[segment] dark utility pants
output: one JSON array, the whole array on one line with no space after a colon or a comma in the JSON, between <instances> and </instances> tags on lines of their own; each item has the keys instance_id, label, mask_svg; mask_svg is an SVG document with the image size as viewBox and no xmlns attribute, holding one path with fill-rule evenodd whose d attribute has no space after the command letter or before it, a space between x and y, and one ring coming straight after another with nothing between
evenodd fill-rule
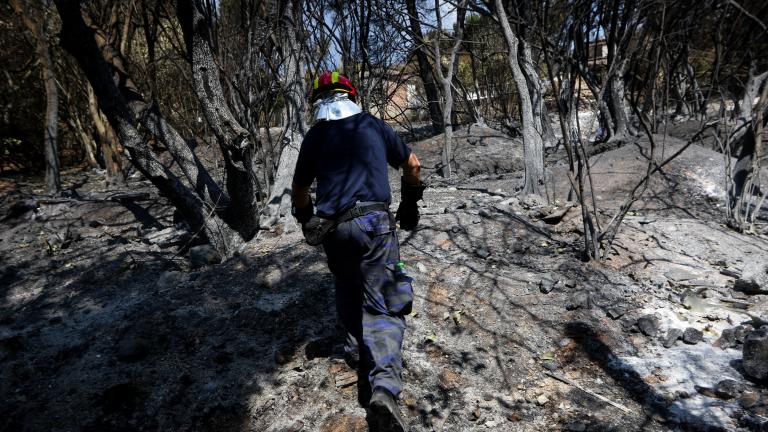
<instances>
[{"instance_id":1,"label":"dark utility pants","mask_svg":"<svg viewBox=\"0 0 768 432\"><path fill-rule=\"evenodd\" d=\"M346 331L353 337L359 348L361 371L367 372L371 389L384 388L397 397L402 389L402 346L405 323L404 315L410 313L413 299L413 291L410 280L395 267L400 258L396 231L388 212L378 211L342 223L324 240L324 247L328 260L329 267L335 278L337 311Z\"/></svg>"}]
</instances>

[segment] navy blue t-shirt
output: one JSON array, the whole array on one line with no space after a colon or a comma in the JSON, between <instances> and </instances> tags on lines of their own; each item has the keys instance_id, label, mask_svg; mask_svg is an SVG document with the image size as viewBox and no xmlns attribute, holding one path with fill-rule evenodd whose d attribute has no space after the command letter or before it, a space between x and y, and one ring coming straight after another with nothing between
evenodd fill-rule
<instances>
[{"instance_id":1,"label":"navy blue t-shirt","mask_svg":"<svg viewBox=\"0 0 768 432\"><path fill-rule=\"evenodd\" d=\"M384 121L364 112L340 120L322 121L314 125L305 136L299 154L293 181L297 186L308 187L317 178L316 199L317 215L332 218L338 216L359 201L392 202L388 179L387 164L397 169L407 160L411 151L398 135Z\"/></svg>"}]
</instances>

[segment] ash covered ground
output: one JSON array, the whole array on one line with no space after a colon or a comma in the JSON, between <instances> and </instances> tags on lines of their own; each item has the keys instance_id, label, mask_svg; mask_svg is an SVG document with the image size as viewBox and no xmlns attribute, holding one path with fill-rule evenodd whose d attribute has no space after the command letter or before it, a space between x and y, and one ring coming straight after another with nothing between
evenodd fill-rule
<instances>
[{"instance_id":1,"label":"ash covered ground","mask_svg":"<svg viewBox=\"0 0 768 432\"><path fill-rule=\"evenodd\" d=\"M548 154L551 200L518 196L523 177L521 143L482 126L456 131L457 178L447 181L436 176L441 136L413 143L431 187L425 192L419 229L400 233L403 259L415 281L416 300L406 335L403 411L412 431L568 431L767 430L768 388L744 373L742 346L747 333L768 319L768 285L748 293L733 287L764 269L768 262L768 236L740 234L724 226L723 155L694 144L653 179L643 199L629 212L606 263L581 261L580 210L566 201L567 185L562 152ZM171 206L145 181L135 178L119 189L104 187L97 172L70 172L65 177L69 198L43 199L40 179L16 177L0 179L0 309L0 431L368 431L364 409L358 405L353 372L342 360L342 334L335 317L332 281L321 249L305 245L299 232L264 231L236 257L217 264L189 233L175 225ZM646 169L648 140L640 138L591 157L597 199L605 224ZM667 155L683 144L682 135L656 136ZM399 174L390 175L396 202Z\"/></svg>"}]
</instances>

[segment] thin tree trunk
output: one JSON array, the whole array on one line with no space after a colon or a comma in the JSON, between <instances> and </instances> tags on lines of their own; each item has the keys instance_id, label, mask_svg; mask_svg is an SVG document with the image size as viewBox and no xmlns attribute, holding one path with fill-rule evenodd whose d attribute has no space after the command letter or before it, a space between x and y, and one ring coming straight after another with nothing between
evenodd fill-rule
<instances>
[{"instance_id":1,"label":"thin tree trunk","mask_svg":"<svg viewBox=\"0 0 768 432\"><path fill-rule=\"evenodd\" d=\"M440 41L439 35L441 31L442 23L442 15L440 11L440 4L438 0L435 0L435 7L438 31L434 43L434 47L436 63L436 69L438 73L438 78L443 88L444 103L443 108L444 140L442 152L442 176L449 179L452 175L452 169L451 165L452 159L453 131L451 116L453 109L453 100L452 83L456 57L461 43L463 31L463 22L465 17L467 0L463 0L457 7L457 29L454 35L454 43L451 49L450 56L447 66L447 70L444 74L441 58Z\"/></svg>"},{"instance_id":2,"label":"thin tree trunk","mask_svg":"<svg viewBox=\"0 0 768 432\"><path fill-rule=\"evenodd\" d=\"M88 164L93 168L98 168L99 164L97 160L97 144L92 136L84 127L78 115L73 115L68 118L68 123L73 132L77 135L78 139L83 147Z\"/></svg>"},{"instance_id":3,"label":"thin tree trunk","mask_svg":"<svg viewBox=\"0 0 768 432\"><path fill-rule=\"evenodd\" d=\"M60 171L57 140L58 130L58 111L59 99L54 66L46 32L46 11L48 6L44 0L31 0L38 1L38 5L22 4L21 0L11 0L12 6L34 38L36 53L41 66L41 73L46 95L46 106L44 122L45 185L49 194L58 194L61 190Z\"/></svg>"},{"instance_id":4,"label":"thin tree trunk","mask_svg":"<svg viewBox=\"0 0 768 432\"><path fill-rule=\"evenodd\" d=\"M761 185L754 181L755 177L759 178L760 161L764 155L763 142L764 137L762 132L768 121L768 82L763 88L756 115L751 113L747 116L752 119L749 124L745 126L746 131L742 133L734 147L739 149L739 155L733 170L731 188L729 196L732 210L733 224L736 228L742 230L753 221L745 217L750 214L749 202L751 197Z\"/></svg>"},{"instance_id":5,"label":"thin tree trunk","mask_svg":"<svg viewBox=\"0 0 768 432\"><path fill-rule=\"evenodd\" d=\"M117 135L106 117L101 111L98 106L98 102L91 86L87 84L88 95L88 106L91 117L99 137L101 152L106 172L106 182L110 184L119 184L124 183L125 179L122 154L119 150L120 146Z\"/></svg>"},{"instance_id":6,"label":"thin tree trunk","mask_svg":"<svg viewBox=\"0 0 768 432\"><path fill-rule=\"evenodd\" d=\"M733 115L736 123L731 136L731 143L743 142L739 138L746 133L751 124L755 111L755 99L758 97L760 90L765 82L768 82L768 71L759 74L754 72L754 65L751 65L747 82L744 88L744 92L739 100ZM738 147L733 148L738 150Z\"/></svg>"},{"instance_id":7,"label":"thin tree trunk","mask_svg":"<svg viewBox=\"0 0 768 432\"><path fill-rule=\"evenodd\" d=\"M45 134L45 156L46 162L45 181L48 192L52 194L58 194L61 190L60 171L58 155L57 135L58 133L58 106L59 102L58 91L51 54L48 46L47 39L43 27L41 27L37 43L38 56L41 58L43 67L43 79L45 83L46 99Z\"/></svg>"},{"instance_id":8,"label":"thin tree trunk","mask_svg":"<svg viewBox=\"0 0 768 432\"><path fill-rule=\"evenodd\" d=\"M545 195L545 185L543 155L543 144L541 132L536 130L532 103L527 80L520 65L519 52L520 42L510 26L502 0L495 0L495 6L504 37L508 47L508 59L514 80L517 87L520 103L520 107L524 153L525 179L522 193Z\"/></svg>"},{"instance_id":9,"label":"thin tree trunk","mask_svg":"<svg viewBox=\"0 0 768 432\"><path fill-rule=\"evenodd\" d=\"M550 145L555 142L554 133L548 117L548 113L544 101L544 87L534 63L530 44L525 39L519 39L520 54L523 56L517 56L523 73L524 73L528 87L528 91L530 95L531 105L533 111L534 127L540 136L544 146Z\"/></svg>"},{"instance_id":10,"label":"thin tree trunk","mask_svg":"<svg viewBox=\"0 0 768 432\"><path fill-rule=\"evenodd\" d=\"M434 133L437 134L443 131L444 120L440 106L440 96L433 70L428 57L427 49L422 40L423 36L417 8L415 0L406 0L406 6L409 17L410 26L416 48L415 53L418 65L418 71L424 88L427 101L428 109Z\"/></svg>"},{"instance_id":11,"label":"thin tree trunk","mask_svg":"<svg viewBox=\"0 0 768 432\"><path fill-rule=\"evenodd\" d=\"M608 96L608 105L613 121L613 130L614 138L624 138L628 136L632 133L633 129L630 124L626 109L625 94L625 86L623 76L626 69L627 60L622 60L616 70L611 76L607 84L608 88L606 92Z\"/></svg>"},{"instance_id":12,"label":"thin tree trunk","mask_svg":"<svg viewBox=\"0 0 768 432\"><path fill-rule=\"evenodd\" d=\"M284 125L286 132L281 145L282 149L280 155L271 192L262 217L261 225L267 227L281 221L287 229L296 228L295 220L290 216L291 198L291 187L292 177L298 157L301 142L307 130L306 116L307 107L304 82L306 73L306 65L302 48L297 39L297 34L304 31L300 27L301 12L303 4L302 0L289 1L281 21L282 31L282 54L285 64L285 73L282 79L285 90L286 107L286 120Z\"/></svg>"}]
</instances>

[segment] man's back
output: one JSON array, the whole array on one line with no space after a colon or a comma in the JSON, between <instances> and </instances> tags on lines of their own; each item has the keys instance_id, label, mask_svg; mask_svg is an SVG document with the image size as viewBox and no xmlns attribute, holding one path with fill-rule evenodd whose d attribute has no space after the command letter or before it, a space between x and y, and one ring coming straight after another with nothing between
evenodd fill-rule
<instances>
[{"instance_id":1,"label":"man's back","mask_svg":"<svg viewBox=\"0 0 768 432\"><path fill-rule=\"evenodd\" d=\"M316 203L318 215L331 218L339 215L357 202L390 202L391 198L386 165L397 168L407 160L410 150L386 123L367 113L361 113L340 120L322 121L313 126L305 137L297 163L294 183L300 186L308 186L317 178Z\"/></svg>"}]
</instances>

